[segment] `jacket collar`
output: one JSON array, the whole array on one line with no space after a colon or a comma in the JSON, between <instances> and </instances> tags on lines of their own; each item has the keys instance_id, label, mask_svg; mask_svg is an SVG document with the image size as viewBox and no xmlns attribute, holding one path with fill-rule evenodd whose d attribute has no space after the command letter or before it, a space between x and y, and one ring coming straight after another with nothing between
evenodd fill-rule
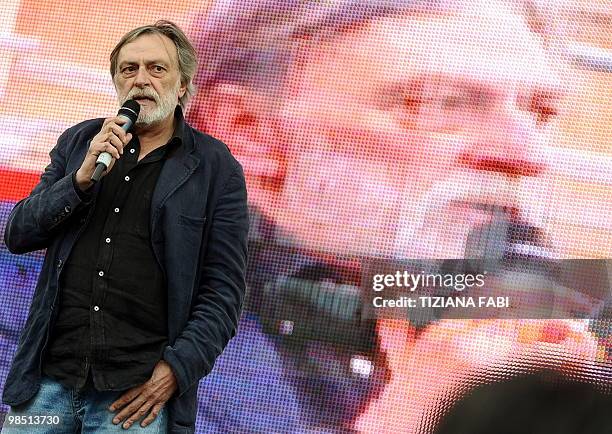
<instances>
[{"instance_id":1,"label":"jacket collar","mask_svg":"<svg viewBox=\"0 0 612 434\"><path fill-rule=\"evenodd\" d=\"M175 146L165 161L158 178L151 202L151 236L154 241L154 237L158 235L156 232L158 218L162 207L165 202L193 173L197 168L200 162L200 156L196 153L195 140L192 128L184 121L181 108L178 105L176 111L182 122L178 123L175 130L181 129L180 134L181 136L182 146Z\"/></svg>"}]
</instances>

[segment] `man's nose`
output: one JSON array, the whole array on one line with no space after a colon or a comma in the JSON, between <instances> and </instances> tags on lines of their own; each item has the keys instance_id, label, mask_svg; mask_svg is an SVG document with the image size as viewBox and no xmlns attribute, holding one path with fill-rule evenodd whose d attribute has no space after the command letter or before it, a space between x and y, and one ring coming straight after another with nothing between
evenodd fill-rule
<instances>
[{"instance_id":1,"label":"man's nose","mask_svg":"<svg viewBox=\"0 0 612 434\"><path fill-rule=\"evenodd\" d=\"M145 67L139 67L136 76L135 75L134 85L140 88L141 88L149 84L150 84L150 78L148 73Z\"/></svg>"},{"instance_id":2,"label":"man's nose","mask_svg":"<svg viewBox=\"0 0 612 434\"><path fill-rule=\"evenodd\" d=\"M538 130L534 117L529 113L521 110L513 104L508 103L494 112L489 119L488 125L477 132L475 138L468 147L459 154L459 163L476 170L489 171L502 173L511 177L537 176L546 168L541 158L537 158L537 148L539 136L542 132Z\"/></svg>"}]
</instances>

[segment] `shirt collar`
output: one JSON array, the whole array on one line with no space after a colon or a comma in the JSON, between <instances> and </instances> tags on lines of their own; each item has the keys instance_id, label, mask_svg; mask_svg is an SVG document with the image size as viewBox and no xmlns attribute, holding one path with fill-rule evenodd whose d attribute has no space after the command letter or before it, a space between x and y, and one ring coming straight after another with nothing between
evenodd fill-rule
<instances>
[{"instance_id":1,"label":"shirt collar","mask_svg":"<svg viewBox=\"0 0 612 434\"><path fill-rule=\"evenodd\" d=\"M178 142L178 144L182 144L184 139L184 135L185 123L183 112L181 106L177 105L174 112L175 128L172 136L168 143Z\"/></svg>"},{"instance_id":2,"label":"shirt collar","mask_svg":"<svg viewBox=\"0 0 612 434\"><path fill-rule=\"evenodd\" d=\"M173 134L166 144L161 146L152 152L157 152L161 154L162 158L166 159L177 149L183 144L185 126L185 122L181 106L177 105L174 112L175 126ZM138 146L140 146L139 140L137 135L134 135L133 140L137 140Z\"/></svg>"},{"instance_id":3,"label":"shirt collar","mask_svg":"<svg viewBox=\"0 0 612 434\"><path fill-rule=\"evenodd\" d=\"M166 144L162 146L162 151L164 159L168 158L173 152L183 144L185 126L185 122L182 109L180 105L177 105L174 112L175 126L174 131L172 136Z\"/></svg>"}]
</instances>

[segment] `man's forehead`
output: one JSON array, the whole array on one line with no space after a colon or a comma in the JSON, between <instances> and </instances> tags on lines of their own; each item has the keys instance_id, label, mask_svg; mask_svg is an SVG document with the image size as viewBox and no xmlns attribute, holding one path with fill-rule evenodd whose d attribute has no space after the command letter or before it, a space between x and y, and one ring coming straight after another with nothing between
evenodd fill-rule
<instances>
[{"instance_id":1,"label":"man's forehead","mask_svg":"<svg viewBox=\"0 0 612 434\"><path fill-rule=\"evenodd\" d=\"M176 47L170 38L164 35L157 33L146 34L141 35L132 41L124 45L119 52L118 61L119 63L127 61L138 61L142 58L151 58L155 57L155 60L165 60L176 64L178 58Z\"/></svg>"},{"instance_id":2,"label":"man's forehead","mask_svg":"<svg viewBox=\"0 0 612 434\"><path fill-rule=\"evenodd\" d=\"M485 11L485 13L469 12L443 15L397 16L383 17L373 21L368 25L314 50L313 61L306 67L310 82L329 82L330 75L337 81L335 85L356 89L355 84L364 87L372 86L384 80L402 81L429 75L443 77L457 77L474 82L487 82L493 86L504 86L522 84L554 89L558 88L560 80L553 69L539 37L528 29L523 17L507 12ZM352 74L360 83L347 84Z\"/></svg>"}]
</instances>

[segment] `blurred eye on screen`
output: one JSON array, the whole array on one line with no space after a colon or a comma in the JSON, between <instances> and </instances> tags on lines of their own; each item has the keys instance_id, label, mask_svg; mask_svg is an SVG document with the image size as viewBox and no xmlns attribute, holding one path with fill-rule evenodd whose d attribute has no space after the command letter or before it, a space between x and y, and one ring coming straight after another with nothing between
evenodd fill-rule
<instances>
[{"instance_id":1,"label":"blurred eye on screen","mask_svg":"<svg viewBox=\"0 0 612 434\"><path fill-rule=\"evenodd\" d=\"M559 116L560 106L560 97L549 92L536 90L532 92L519 95L517 102L518 108L526 112L531 114L534 118L538 126L545 126L551 123Z\"/></svg>"},{"instance_id":2,"label":"blurred eye on screen","mask_svg":"<svg viewBox=\"0 0 612 434\"><path fill-rule=\"evenodd\" d=\"M558 107L554 103L538 96L534 96L531 101L529 109L536 117L537 125L543 125L547 124L551 122L558 116L559 112Z\"/></svg>"},{"instance_id":3,"label":"blurred eye on screen","mask_svg":"<svg viewBox=\"0 0 612 434\"><path fill-rule=\"evenodd\" d=\"M391 113L402 128L413 129L419 127L432 130L467 128L472 122L476 123L489 112L494 101L494 97L485 90L471 86L459 84L443 84L432 79L432 83L411 83L407 85L392 87L380 93L378 99L378 108Z\"/></svg>"}]
</instances>

